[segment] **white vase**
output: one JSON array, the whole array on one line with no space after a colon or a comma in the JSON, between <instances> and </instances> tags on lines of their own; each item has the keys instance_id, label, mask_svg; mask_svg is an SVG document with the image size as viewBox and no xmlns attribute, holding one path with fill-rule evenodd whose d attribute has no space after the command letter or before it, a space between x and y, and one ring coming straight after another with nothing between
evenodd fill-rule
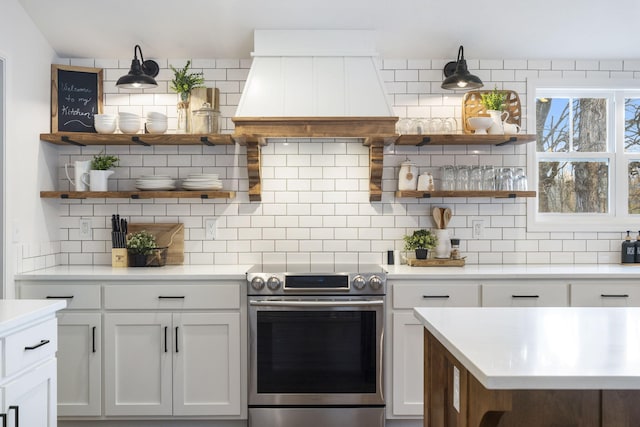
<instances>
[{"instance_id":1,"label":"white vase","mask_svg":"<svg viewBox=\"0 0 640 427\"><path fill-rule=\"evenodd\" d=\"M487 130L488 134L504 134L503 121L509 117L509 113L507 111L491 110L487 110L487 112L493 120L491 127Z\"/></svg>"},{"instance_id":2,"label":"white vase","mask_svg":"<svg viewBox=\"0 0 640 427\"><path fill-rule=\"evenodd\" d=\"M434 258L450 258L451 248L450 238L449 233L447 229L436 229L435 234L438 239L438 243L434 250Z\"/></svg>"},{"instance_id":3,"label":"white vase","mask_svg":"<svg viewBox=\"0 0 640 427\"><path fill-rule=\"evenodd\" d=\"M108 191L108 178L115 172L111 170L91 170L89 173L89 182L82 181L89 185L90 191Z\"/></svg>"}]
</instances>

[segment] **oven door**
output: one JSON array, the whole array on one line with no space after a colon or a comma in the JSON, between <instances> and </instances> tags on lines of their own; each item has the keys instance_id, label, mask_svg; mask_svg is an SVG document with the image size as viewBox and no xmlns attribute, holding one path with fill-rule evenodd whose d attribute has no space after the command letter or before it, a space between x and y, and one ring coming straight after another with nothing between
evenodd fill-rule
<instances>
[{"instance_id":1,"label":"oven door","mask_svg":"<svg viewBox=\"0 0 640 427\"><path fill-rule=\"evenodd\" d=\"M383 354L384 296L370 297L249 297L249 405L384 405L382 365Z\"/></svg>"}]
</instances>

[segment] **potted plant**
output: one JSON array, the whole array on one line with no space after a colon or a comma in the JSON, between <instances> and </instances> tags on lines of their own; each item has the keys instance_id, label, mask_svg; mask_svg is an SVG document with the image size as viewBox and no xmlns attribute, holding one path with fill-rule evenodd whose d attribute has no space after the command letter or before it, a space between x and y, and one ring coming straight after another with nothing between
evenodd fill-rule
<instances>
[{"instance_id":1,"label":"potted plant","mask_svg":"<svg viewBox=\"0 0 640 427\"><path fill-rule=\"evenodd\" d=\"M481 93L481 102L494 122L488 130L489 134L504 134L503 121L503 114L506 114L505 121L508 117L508 112L504 111L506 98L506 92L500 91L495 87L493 91Z\"/></svg>"},{"instance_id":2,"label":"potted plant","mask_svg":"<svg viewBox=\"0 0 640 427\"><path fill-rule=\"evenodd\" d=\"M189 59L183 68L177 69L170 65L171 70L174 72L174 77L170 83L170 89L179 94L180 100L177 105L178 109L178 132L189 132L189 107L191 91L195 88L204 86L204 78L202 72L188 72L191 64Z\"/></svg>"},{"instance_id":3,"label":"potted plant","mask_svg":"<svg viewBox=\"0 0 640 427\"><path fill-rule=\"evenodd\" d=\"M130 266L134 267L147 266L147 257L153 254L156 248L156 239L154 235L142 229L141 231L129 234L127 237L127 241L126 246L129 254Z\"/></svg>"},{"instance_id":4,"label":"potted plant","mask_svg":"<svg viewBox=\"0 0 640 427\"><path fill-rule=\"evenodd\" d=\"M94 156L90 163L89 180L86 184L89 185L90 191L107 191L108 187L107 180L114 172L111 168L117 166L120 159L116 156L103 154L105 151L101 151L100 153Z\"/></svg>"},{"instance_id":5,"label":"potted plant","mask_svg":"<svg viewBox=\"0 0 640 427\"><path fill-rule=\"evenodd\" d=\"M415 250L416 258L419 259L427 259L428 250L435 248L438 242L437 237L428 230L424 229L420 229L415 231L410 235L405 235L403 239L405 243L404 248L406 250Z\"/></svg>"}]
</instances>

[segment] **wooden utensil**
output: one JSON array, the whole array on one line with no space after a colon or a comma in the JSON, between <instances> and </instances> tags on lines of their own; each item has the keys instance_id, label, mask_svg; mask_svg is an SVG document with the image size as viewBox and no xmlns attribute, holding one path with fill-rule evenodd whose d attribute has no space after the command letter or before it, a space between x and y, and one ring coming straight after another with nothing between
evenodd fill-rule
<instances>
[{"instance_id":1,"label":"wooden utensil","mask_svg":"<svg viewBox=\"0 0 640 427\"><path fill-rule=\"evenodd\" d=\"M452 212L450 208L445 208L442 217L443 222L443 226L442 228L446 229L448 224L450 221L452 217Z\"/></svg>"},{"instance_id":2,"label":"wooden utensil","mask_svg":"<svg viewBox=\"0 0 640 427\"><path fill-rule=\"evenodd\" d=\"M442 212L439 207L435 207L432 209L432 213L433 219L437 228L440 229L442 228Z\"/></svg>"}]
</instances>

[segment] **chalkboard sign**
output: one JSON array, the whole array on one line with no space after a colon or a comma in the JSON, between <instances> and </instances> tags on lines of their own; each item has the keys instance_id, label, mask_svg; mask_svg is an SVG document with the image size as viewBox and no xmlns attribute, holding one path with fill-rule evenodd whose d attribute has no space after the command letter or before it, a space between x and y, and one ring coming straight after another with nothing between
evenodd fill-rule
<instances>
[{"instance_id":1,"label":"chalkboard sign","mask_svg":"<svg viewBox=\"0 0 640 427\"><path fill-rule=\"evenodd\" d=\"M99 68L57 65L53 64L51 70L51 80L52 84L51 93L51 132L96 132L94 125L94 114L102 113L103 83L103 70Z\"/></svg>"}]
</instances>

